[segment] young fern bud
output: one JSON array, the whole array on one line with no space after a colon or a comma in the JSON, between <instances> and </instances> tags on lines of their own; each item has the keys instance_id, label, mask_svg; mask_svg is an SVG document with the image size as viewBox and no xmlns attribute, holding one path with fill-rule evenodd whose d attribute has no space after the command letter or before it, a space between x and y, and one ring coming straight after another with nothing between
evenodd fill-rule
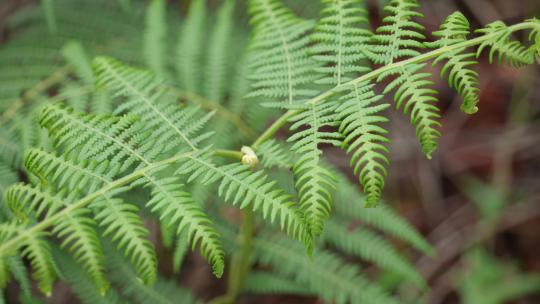
<instances>
[{"instance_id":1,"label":"young fern bud","mask_svg":"<svg viewBox=\"0 0 540 304\"><path fill-rule=\"evenodd\" d=\"M257 156L251 147L245 146L244 145L241 149L242 155L241 163L247 165L248 165L252 168L254 168L258 165L259 161Z\"/></svg>"}]
</instances>

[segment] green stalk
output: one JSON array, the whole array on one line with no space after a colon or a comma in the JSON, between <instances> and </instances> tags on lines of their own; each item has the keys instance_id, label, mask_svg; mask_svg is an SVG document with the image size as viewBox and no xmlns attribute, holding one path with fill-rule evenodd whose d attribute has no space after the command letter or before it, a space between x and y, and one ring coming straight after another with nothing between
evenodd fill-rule
<instances>
[{"instance_id":1,"label":"green stalk","mask_svg":"<svg viewBox=\"0 0 540 304\"><path fill-rule=\"evenodd\" d=\"M242 290L245 283L245 280L251 266L251 259L254 225L253 211L249 209L242 210L243 218L243 222L237 239L237 243L240 249L233 256L231 260L231 269L229 277L227 293L225 297L231 304L236 303L238 297Z\"/></svg>"}]
</instances>

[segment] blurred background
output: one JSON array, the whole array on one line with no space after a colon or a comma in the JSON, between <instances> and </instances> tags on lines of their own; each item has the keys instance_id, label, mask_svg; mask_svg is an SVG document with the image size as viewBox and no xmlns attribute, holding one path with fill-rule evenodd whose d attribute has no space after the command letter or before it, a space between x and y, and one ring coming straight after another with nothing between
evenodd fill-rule
<instances>
[{"instance_id":1,"label":"blurred background","mask_svg":"<svg viewBox=\"0 0 540 304\"><path fill-rule=\"evenodd\" d=\"M426 299L427 303L540 303L540 75L538 66L516 69L501 65L490 65L484 56L476 68L480 75L481 85L480 112L470 117L459 111L460 97L439 78L434 79L444 117L440 147L431 161L427 161L418 147L413 128L402 128L409 123L403 116L391 111L391 166L384 196L387 201L425 235L438 252L437 258L413 256L414 263L429 284L431 291ZM426 0L421 2L425 19L421 21L429 32L435 31L447 15L457 10L463 12L471 22L472 28L479 28L495 20L501 20L510 24L540 15L540 0ZM0 51L18 38L18 34L26 25L24 15L17 14L39 1L23 0L0 0ZM187 258L181 281L199 294L212 295L219 294L222 286L205 271L199 271L200 265L206 263L193 253ZM300 16L316 18L321 7L317 0L285 0ZM28 83L10 83L9 88L0 86L0 99L13 100L31 82L44 76L37 72ZM249 303L317 303L317 299L306 297L268 296ZM368 0L372 25L377 27L385 1ZM336 149L335 153L327 153L330 161L345 172L349 172L348 158ZM52 303L76 303L75 299L65 286ZM248 28L244 2L238 8L239 27ZM189 0L172 1L181 13L185 15ZM141 24L137 21L125 24L129 31L136 31ZM9 107L9 102L2 102L0 109L4 114ZM219 5L219 0L207 1L210 9ZM123 53L113 45L107 45L111 52ZM47 36L36 42L46 44ZM0 65L0 77L9 77L3 73Z\"/></svg>"}]
</instances>

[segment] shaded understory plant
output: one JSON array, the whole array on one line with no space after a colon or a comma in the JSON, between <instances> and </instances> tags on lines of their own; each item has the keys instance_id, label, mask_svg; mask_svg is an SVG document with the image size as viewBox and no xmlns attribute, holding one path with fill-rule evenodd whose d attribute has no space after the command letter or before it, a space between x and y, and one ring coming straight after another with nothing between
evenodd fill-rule
<instances>
[{"instance_id":1,"label":"shaded understory plant","mask_svg":"<svg viewBox=\"0 0 540 304\"><path fill-rule=\"evenodd\" d=\"M408 117L427 159L436 152L441 116L428 64L441 65L441 74L463 99L461 109L469 115L478 111L478 74L472 68L484 52L491 62L506 63L516 67L534 64L540 57L540 21L533 19L508 26L498 20L472 33L467 18L459 12L450 14L428 42L416 0L390 0L381 26L371 32L363 0L324 0L318 20L303 19L278 0L248 0L249 28L234 24L240 5L231 0L224 1L215 16L208 13L204 0L194 0L183 23L168 13L165 0L152 0L144 10L145 26L137 22L140 5L126 1L43 1L51 35L44 32L40 10L30 10L13 18L12 27L27 27L0 51L0 60L11 64L1 71L8 81L0 83L0 97L2 202L0 232L0 287L5 288L12 278L19 282L24 302L34 297L23 261L29 262L33 278L42 293L49 296L58 277L72 284L74 292L85 302L158 302L195 301L188 292L158 275L155 245L150 239L149 222L159 223L163 244L172 252L174 272L179 272L187 249L196 247L219 279L228 268L227 294L212 300L216 303L234 303L243 292L314 295L335 303L400 303L396 285L412 285L422 293L427 284L405 255L389 241L389 236L401 240L424 254L434 255L432 247L387 205L380 203L388 167L388 112L393 107ZM345 150L364 195L323 157L330 145ZM388 285L370 278L344 256L357 257L396 277L398 283ZM241 223L225 215L230 208L242 210ZM285 141L275 134L289 123L289 133ZM526 43L514 39L515 32L528 32ZM43 34L52 37L41 45L35 39Z\"/></svg>"}]
</instances>

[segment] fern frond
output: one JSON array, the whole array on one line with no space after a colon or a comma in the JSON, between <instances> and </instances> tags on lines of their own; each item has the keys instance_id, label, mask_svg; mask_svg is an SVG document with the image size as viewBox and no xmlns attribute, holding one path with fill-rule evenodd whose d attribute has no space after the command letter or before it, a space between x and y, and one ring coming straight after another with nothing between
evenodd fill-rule
<instances>
[{"instance_id":1,"label":"fern frond","mask_svg":"<svg viewBox=\"0 0 540 304\"><path fill-rule=\"evenodd\" d=\"M82 303L89 304L99 303L108 304L119 304L124 302L120 300L119 296L114 289L110 288L104 296L97 289L92 286L91 280L82 268L68 255L58 248L53 248L53 255L56 261L61 261L61 263L57 263L63 278L68 282L73 292Z\"/></svg>"},{"instance_id":2,"label":"fern frond","mask_svg":"<svg viewBox=\"0 0 540 304\"><path fill-rule=\"evenodd\" d=\"M420 288L424 288L427 286L425 281L415 268L388 243L382 238L366 229L358 228L352 231L348 230L341 220L332 219L328 223L323 238L329 243L349 254L356 256L373 263L382 268L397 274L409 282L413 283Z\"/></svg>"},{"instance_id":3,"label":"fern frond","mask_svg":"<svg viewBox=\"0 0 540 304\"><path fill-rule=\"evenodd\" d=\"M70 210L53 222L53 228L52 232L62 239L62 247L68 247L73 254L76 260L82 264L91 276L96 287L103 293L107 290L108 284L103 273L103 255L95 229L96 225L95 221L86 216L91 212L86 208L81 208L74 210ZM17 215L27 217L23 214L23 210L27 213L34 212L37 217L49 218L56 213L62 208L68 208L75 195L71 194L67 197L62 193L54 195L45 192L28 185L19 184L12 187L6 192L6 199L7 203ZM31 244L25 244L30 251L23 251L23 255L29 254L38 255L35 251L41 250L40 256L44 256L45 242L39 242L36 238L42 236L39 232L36 234L27 234L20 245L23 246L28 239L32 237ZM50 287L54 279L41 281L42 276L37 280L45 285L42 289L45 294L50 293ZM33 243L40 246L39 248L31 247ZM51 253L47 251L48 258Z\"/></svg>"},{"instance_id":4,"label":"fern frond","mask_svg":"<svg viewBox=\"0 0 540 304\"><path fill-rule=\"evenodd\" d=\"M66 60L74 69L77 76L82 79L84 83L89 85L93 85L94 79L93 73L91 67L88 55L80 42L76 41L71 41L62 46L61 52L63 56Z\"/></svg>"},{"instance_id":5,"label":"fern frond","mask_svg":"<svg viewBox=\"0 0 540 304\"><path fill-rule=\"evenodd\" d=\"M36 280L41 291L48 296L50 296L52 291L52 287L57 275L49 245L43 238L47 235L41 234L36 234L32 235L26 235L22 245L22 256L28 258L33 269L33 278Z\"/></svg>"},{"instance_id":6,"label":"fern frond","mask_svg":"<svg viewBox=\"0 0 540 304\"><path fill-rule=\"evenodd\" d=\"M477 104L479 99L478 92L479 94L478 84L479 86L478 73L469 67L478 63L474 58L476 55L471 52L466 52L466 48L462 48L447 52L436 58L433 63L434 65L442 61L446 61L441 71L441 77L448 73L448 84L456 89L463 99L461 110L468 114L473 114L478 111ZM455 12L447 17L440 30L433 33L434 37L440 37L437 41L430 43L426 43L427 46L433 48L443 48L458 43L466 41L470 31L469 23L465 16L459 12Z\"/></svg>"},{"instance_id":7,"label":"fern frond","mask_svg":"<svg viewBox=\"0 0 540 304\"><path fill-rule=\"evenodd\" d=\"M311 233L306 225L305 219L303 214L291 200L289 195L285 194L282 190L275 187L275 182L269 180L262 170L254 173L250 172L249 166L235 163L223 166L218 166L213 163L208 155L203 153L194 157L189 157L189 161L182 164L176 173L189 176L188 182L196 180L203 184L208 185L220 180L218 191L218 195L224 199L234 205L238 205L242 209L248 207L254 211L260 210L264 219L268 218L272 224L276 219L279 215L279 222L281 229L286 231L286 233L303 242L309 251L312 245Z\"/></svg>"},{"instance_id":8,"label":"fern frond","mask_svg":"<svg viewBox=\"0 0 540 304\"><path fill-rule=\"evenodd\" d=\"M226 87L228 83L228 73L229 61L232 57L230 44L232 36L233 25L233 16L235 4L235 0L226 0L219 9L216 22L212 30L209 41L209 47L207 55L204 81L205 87L205 96L210 100L217 102L222 102L226 91Z\"/></svg>"},{"instance_id":9,"label":"fern frond","mask_svg":"<svg viewBox=\"0 0 540 304\"><path fill-rule=\"evenodd\" d=\"M388 122L388 119L378 114L388 108L389 104L375 104L383 97L374 93L373 86L366 83L361 84L355 84L349 93L340 98L341 103L336 110L337 119L341 122L338 130L345 136L343 144L348 154L352 153L350 164L354 167L354 173L359 176L359 180L366 194L366 206L369 207L375 206L379 202L387 173L386 166L389 162L386 155L389 151L385 144L389 142L386 136L387 131L378 124Z\"/></svg>"},{"instance_id":10,"label":"fern frond","mask_svg":"<svg viewBox=\"0 0 540 304\"><path fill-rule=\"evenodd\" d=\"M127 255L131 255L132 260L145 282L150 283L155 279L157 263L152 244L148 240L148 232L137 214L138 209L133 205L125 203L121 200L104 195L99 199L92 203L91 207L96 214L95 218L105 230L104 235L112 235L112 240L118 243L118 248L123 250ZM59 189L65 188L69 191L76 191L88 193L93 193L106 184L110 184L118 170L109 167L107 161L101 163L84 161L78 164L72 162L41 150L29 150L25 158L25 165L28 170L41 178L42 182L54 182Z\"/></svg>"},{"instance_id":11,"label":"fern frond","mask_svg":"<svg viewBox=\"0 0 540 304\"><path fill-rule=\"evenodd\" d=\"M23 260L20 256L12 256L7 259L7 264L11 273L13 278L18 282L21 289L23 299L27 299L31 298L32 293L31 288L31 284L29 276ZM0 286L2 286L1 279L0 280Z\"/></svg>"},{"instance_id":12,"label":"fern frond","mask_svg":"<svg viewBox=\"0 0 540 304\"><path fill-rule=\"evenodd\" d=\"M187 147L192 150L196 149L197 144L208 137L209 133L195 136L202 128L213 114L209 114L202 118L196 120L198 108L191 108L180 110L174 99L166 98L165 89L160 87L160 82L155 80L153 74L124 65L117 61L110 58L99 57L94 60L94 68L97 74L97 83L113 91L113 97L125 96L126 100L115 110L115 114L127 112L132 115L137 115L145 123L145 127L152 130L152 137L159 138L158 144L166 145L166 151L174 148L176 153Z\"/></svg>"},{"instance_id":13,"label":"fern frond","mask_svg":"<svg viewBox=\"0 0 540 304\"><path fill-rule=\"evenodd\" d=\"M359 220L380 230L391 236L402 240L411 245L418 250L430 256L434 256L434 250L430 244L402 217L391 208L384 204L380 204L377 208L367 210L350 197L358 197L361 195L354 185L349 182L345 176L337 175L339 187L335 195L336 199L335 205L336 213L346 218Z\"/></svg>"},{"instance_id":14,"label":"fern frond","mask_svg":"<svg viewBox=\"0 0 540 304\"><path fill-rule=\"evenodd\" d=\"M313 47L314 59L320 62L323 65L315 70L323 76L317 83L326 84L337 86L352 79L355 74L368 72L371 68L358 64L366 57L362 50L370 39L372 34L368 29L362 28L368 26L367 13L363 6L363 0L323 0L325 7L321 12L321 18L316 27L314 33L310 36L317 44Z\"/></svg>"},{"instance_id":15,"label":"fern frond","mask_svg":"<svg viewBox=\"0 0 540 304\"><path fill-rule=\"evenodd\" d=\"M204 35L206 26L206 12L203 0L196 0L191 2L187 18L183 24L179 38L176 51L177 63L176 68L180 85L184 89L190 92L199 93L201 89L200 84L202 81L201 69L200 68L202 60Z\"/></svg>"},{"instance_id":16,"label":"fern frond","mask_svg":"<svg viewBox=\"0 0 540 304\"><path fill-rule=\"evenodd\" d=\"M39 149L32 149L26 152L24 160L24 166L28 172L32 173L38 177L44 186L52 182L60 189L64 188L70 191L77 191L91 193L95 191L107 183L111 182L113 178L117 175L119 170L109 165L109 161L104 161L100 163L96 161L88 161L86 160L76 163L66 157L59 157L49 152Z\"/></svg>"},{"instance_id":17,"label":"fern frond","mask_svg":"<svg viewBox=\"0 0 540 304\"><path fill-rule=\"evenodd\" d=\"M98 162L110 159L111 164L121 164L121 171L125 170L138 161L149 165L147 158L151 159L162 151L155 151L155 146L147 141L139 147L138 143L144 138L133 138L133 134L138 134L141 128L134 123L138 120L133 116L116 117L105 115L85 115L76 112L59 104L53 104L43 108L39 118L40 125L47 129L57 147L62 147L67 155L72 155L78 160L96 159Z\"/></svg>"},{"instance_id":18,"label":"fern frond","mask_svg":"<svg viewBox=\"0 0 540 304\"><path fill-rule=\"evenodd\" d=\"M372 38L372 46L368 47L370 59L377 64L383 64L387 65L405 57L412 57L420 55L419 49L424 48L421 41L425 39L424 35L419 32L425 28L411 19L418 17L422 17L422 14L414 10L419 7L417 0L392 0L388 5L384 7L384 11L390 14L383 19L384 24L376 30L376 34Z\"/></svg>"},{"instance_id":19,"label":"fern frond","mask_svg":"<svg viewBox=\"0 0 540 304\"><path fill-rule=\"evenodd\" d=\"M159 77L166 79L168 78L167 64L167 35L166 12L166 1L162 0L151 0L148 6L146 14L146 25L144 33L143 46L143 56L146 63Z\"/></svg>"},{"instance_id":20,"label":"fern frond","mask_svg":"<svg viewBox=\"0 0 540 304\"><path fill-rule=\"evenodd\" d=\"M130 299L131 302L142 303L174 304L176 303L187 304L196 303L195 299L189 291L179 286L174 282L159 278L154 286L149 286L141 284L138 280L134 279L133 271L129 264L127 264L121 260L119 256L112 253L110 253L109 264L112 269L111 276L112 281L120 286L122 294Z\"/></svg>"},{"instance_id":21,"label":"fern frond","mask_svg":"<svg viewBox=\"0 0 540 304\"><path fill-rule=\"evenodd\" d=\"M305 110L290 118L293 123L290 129L296 132L288 138L288 142L295 142L290 149L300 156L292 168L295 178L295 187L298 191L299 201L301 206L305 213L310 229L314 236L318 236L322 232L326 218L328 218L331 209L332 193L336 187L336 183L332 174L329 170L322 166L320 158L323 153L319 146L323 144L328 144L338 146L340 142L341 135L336 132L324 131L321 129L336 126L335 113L334 115L335 104L329 103L322 103L317 105L310 104L306 106ZM299 131L297 130L306 125L307 128Z\"/></svg>"},{"instance_id":22,"label":"fern frond","mask_svg":"<svg viewBox=\"0 0 540 304\"><path fill-rule=\"evenodd\" d=\"M440 117L439 110L435 105L438 100L434 95L438 92L428 87L433 85L430 73L421 73L420 70L424 68L426 64L412 64L381 75L379 81L388 76L394 74L398 75L385 89L383 94L387 94L397 88L394 98L397 109L410 116L410 123L416 127L416 135L424 153L428 159L431 159L433 153L437 147L437 139L442 135L438 129L441 125L439 121Z\"/></svg>"},{"instance_id":23,"label":"fern frond","mask_svg":"<svg viewBox=\"0 0 540 304\"><path fill-rule=\"evenodd\" d=\"M55 224L52 231L59 237L63 238L61 246L66 247L71 251L76 261L82 264L90 276L100 292L104 295L109 287L109 283L104 274L104 257L99 239L96 232L97 223L92 219L87 216L92 212L86 208L80 208L60 218Z\"/></svg>"},{"instance_id":24,"label":"fern frond","mask_svg":"<svg viewBox=\"0 0 540 304\"><path fill-rule=\"evenodd\" d=\"M112 240L117 243L118 249L123 250L127 256L130 256L131 261L135 266L144 283L151 284L154 282L157 275L157 260L153 245L148 239L149 233L140 217L137 215L138 209L136 206L124 202L120 199L111 198L107 196L103 196L103 198L92 203L91 207L97 210L95 218L104 229L103 236L111 236Z\"/></svg>"},{"instance_id":25,"label":"fern frond","mask_svg":"<svg viewBox=\"0 0 540 304\"><path fill-rule=\"evenodd\" d=\"M298 87L313 82L315 78L312 72L315 66L308 53L310 38L305 34L313 29L314 23L297 17L278 0L252 0L248 2L253 34L249 48L251 55L249 59L252 72L250 76L253 81L253 89L249 96L256 97L264 97L281 100L264 104L269 106L286 107L301 103L306 96L313 95L312 91Z\"/></svg>"},{"instance_id":26,"label":"fern frond","mask_svg":"<svg viewBox=\"0 0 540 304\"><path fill-rule=\"evenodd\" d=\"M189 248L189 243L187 238L187 234L182 234L177 238L176 238L174 246L172 262L173 264L173 271L176 275L177 274L181 271L182 262L183 262L187 252Z\"/></svg>"},{"instance_id":27,"label":"fern frond","mask_svg":"<svg viewBox=\"0 0 540 304\"><path fill-rule=\"evenodd\" d=\"M201 211L200 205L193 201L190 194L182 190L182 186L176 177L158 179L153 177L148 177L149 185L153 188L152 195L152 199L146 204L151 210L160 214L160 219L165 222L171 227L176 227L177 234L181 234L185 229L193 249L199 241L201 254L213 265L213 272L218 277L222 276L224 265L224 254L219 241L219 236L212 227L212 223L204 212Z\"/></svg>"},{"instance_id":28,"label":"fern frond","mask_svg":"<svg viewBox=\"0 0 540 304\"><path fill-rule=\"evenodd\" d=\"M298 282L307 286L327 301L332 301L336 303L398 303L376 285L372 284L359 274L358 268L353 265L346 264L336 256L326 251L315 251L312 259L298 252L298 245L293 242L284 239L274 240L268 240L261 238L254 239L255 256L258 261L265 264L271 264L277 272L295 277Z\"/></svg>"},{"instance_id":29,"label":"fern frond","mask_svg":"<svg viewBox=\"0 0 540 304\"><path fill-rule=\"evenodd\" d=\"M272 139L265 142L257 149L257 153L260 157L262 166L266 168L276 167L286 169L290 168L292 163L292 158L290 154L285 149L284 145L278 141Z\"/></svg>"},{"instance_id":30,"label":"fern frond","mask_svg":"<svg viewBox=\"0 0 540 304\"><path fill-rule=\"evenodd\" d=\"M394 68L379 74L377 81L380 82L389 76L396 75L395 79L383 91L384 96L394 89L397 89L394 97L397 109L410 116L411 124L416 126L416 134L424 152L429 159L437 146L437 140L440 136L440 132L436 128L440 126L438 109L434 104L437 100L433 95L437 92L425 87L433 85L428 79L432 76L428 73L418 73L426 64L412 63L414 64L399 64ZM426 38L421 32L425 28L411 19L424 16L415 10L419 5L416 0L393 0L384 8L390 15L383 19L385 24L377 28L377 34L373 36L369 57L374 63L388 65L395 63L399 59L419 56L422 54L417 50L425 47L422 41Z\"/></svg>"},{"instance_id":31,"label":"fern frond","mask_svg":"<svg viewBox=\"0 0 540 304\"><path fill-rule=\"evenodd\" d=\"M264 294L281 294L304 295L309 296L315 294L314 292L310 291L307 287L300 284L291 279L272 273L260 271L252 271L247 276L245 289L247 293Z\"/></svg>"},{"instance_id":32,"label":"fern frond","mask_svg":"<svg viewBox=\"0 0 540 304\"><path fill-rule=\"evenodd\" d=\"M496 21L489 24L484 28L475 31L484 35L494 35L494 38L485 41L478 47L477 54L476 54L478 58L485 49L489 49L489 62L493 63L495 55L497 55L498 63L501 64L505 61L508 64L514 67L520 67L534 63L534 50L526 47L516 40L511 40L512 32L503 21Z\"/></svg>"}]
</instances>

